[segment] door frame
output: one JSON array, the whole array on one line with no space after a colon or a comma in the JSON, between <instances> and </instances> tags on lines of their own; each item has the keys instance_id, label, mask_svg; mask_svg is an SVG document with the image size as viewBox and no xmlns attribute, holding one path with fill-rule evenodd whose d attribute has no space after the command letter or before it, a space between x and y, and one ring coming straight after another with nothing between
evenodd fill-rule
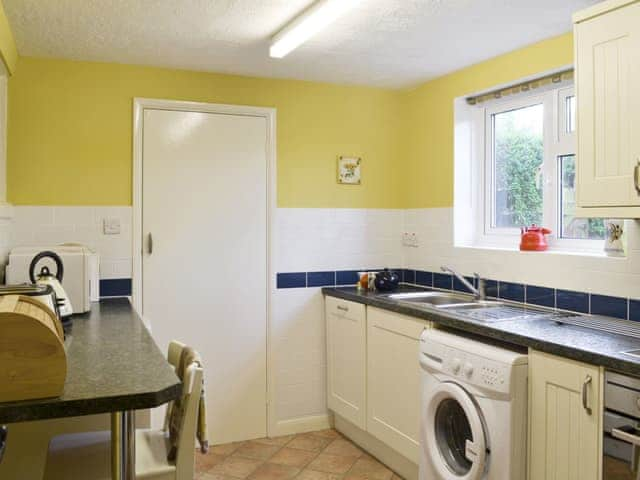
<instances>
[{"instance_id":1,"label":"door frame","mask_svg":"<svg viewBox=\"0 0 640 480\"><path fill-rule=\"evenodd\" d=\"M142 219L143 143L144 111L148 109L156 110L208 113L241 116L264 117L267 124L266 156L267 160L267 211L266 292L266 398L267 436L276 429L275 406L275 377L273 363L271 333L272 327L273 294L275 287L274 250L275 246L276 192L277 181L276 170L276 109L274 108L159 99L135 97L133 101L133 166L132 187L133 201L132 224L132 305L142 319L146 327L151 331L153 326L145 319L142 307L142 240L143 230Z\"/></svg>"}]
</instances>

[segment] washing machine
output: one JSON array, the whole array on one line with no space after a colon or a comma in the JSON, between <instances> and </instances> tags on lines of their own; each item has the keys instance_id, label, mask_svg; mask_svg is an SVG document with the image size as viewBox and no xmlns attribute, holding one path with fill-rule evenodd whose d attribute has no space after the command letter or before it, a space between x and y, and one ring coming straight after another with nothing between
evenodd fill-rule
<instances>
[{"instance_id":1,"label":"washing machine","mask_svg":"<svg viewBox=\"0 0 640 480\"><path fill-rule=\"evenodd\" d=\"M499 345L485 343L474 338L433 329L424 332L421 338L420 357L422 380L420 480L526 480L527 413L527 385L528 359L526 353L514 351Z\"/></svg>"}]
</instances>

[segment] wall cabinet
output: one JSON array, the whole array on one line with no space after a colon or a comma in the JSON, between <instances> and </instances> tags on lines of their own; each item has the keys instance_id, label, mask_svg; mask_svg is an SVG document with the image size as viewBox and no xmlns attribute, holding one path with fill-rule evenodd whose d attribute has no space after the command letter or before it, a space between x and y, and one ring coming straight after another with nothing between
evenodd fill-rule
<instances>
[{"instance_id":1,"label":"wall cabinet","mask_svg":"<svg viewBox=\"0 0 640 480\"><path fill-rule=\"evenodd\" d=\"M414 462L419 463L420 395L421 372L419 364L420 336L425 328L425 322L413 318L374 308L368 307L367 315L367 430L373 435Z\"/></svg>"},{"instance_id":2,"label":"wall cabinet","mask_svg":"<svg viewBox=\"0 0 640 480\"><path fill-rule=\"evenodd\" d=\"M599 480L601 475L602 401L602 373L598 367L530 350L529 357L529 478L537 480Z\"/></svg>"},{"instance_id":3,"label":"wall cabinet","mask_svg":"<svg viewBox=\"0 0 640 480\"><path fill-rule=\"evenodd\" d=\"M640 2L625 0L610 0L574 15L574 33L576 72L578 153L577 160L579 215L597 217L640 218L640 109L640 90L636 87L640 82Z\"/></svg>"},{"instance_id":4,"label":"wall cabinet","mask_svg":"<svg viewBox=\"0 0 640 480\"><path fill-rule=\"evenodd\" d=\"M366 429L366 314L364 305L327 296L325 303L326 311L327 345L327 396L328 408L362 429Z\"/></svg>"}]
</instances>

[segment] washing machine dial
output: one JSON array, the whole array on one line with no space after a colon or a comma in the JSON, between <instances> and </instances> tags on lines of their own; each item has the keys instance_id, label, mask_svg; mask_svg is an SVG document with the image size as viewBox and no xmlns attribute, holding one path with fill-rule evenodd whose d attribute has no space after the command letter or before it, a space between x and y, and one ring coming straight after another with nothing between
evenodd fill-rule
<instances>
[{"instance_id":1,"label":"washing machine dial","mask_svg":"<svg viewBox=\"0 0 640 480\"><path fill-rule=\"evenodd\" d=\"M462 364L461 360L457 358L454 358L451 363L451 367L452 371L454 374L458 374L460 371Z\"/></svg>"},{"instance_id":2,"label":"washing machine dial","mask_svg":"<svg viewBox=\"0 0 640 480\"><path fill-rule=\"evenodd\" d=\"M462 369L465 376L470 377L472 376L474 369L473 365L472 364L467 362L467 363L464 364L463 369Z\"/></svg>"}]
</instances>

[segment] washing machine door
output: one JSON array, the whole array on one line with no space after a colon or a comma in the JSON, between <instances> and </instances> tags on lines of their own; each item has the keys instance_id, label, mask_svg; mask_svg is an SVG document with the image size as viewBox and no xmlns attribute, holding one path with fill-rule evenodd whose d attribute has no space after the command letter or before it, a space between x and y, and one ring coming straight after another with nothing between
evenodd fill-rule
<instances>
[{"instance_id":1,"label":"washing machine door","mask_svg":"<svg viewBox=\"0 0 640 480\"><path fill-rule=\"evenodd\" d=\"M430 458L433 468L442 480L478 480L482 478L487 462L487 438L481 412L472 397L458 384L451 382L442 382L437 389L426 407L425 445L426 453Z\"/></svg>"}]
</instances>

